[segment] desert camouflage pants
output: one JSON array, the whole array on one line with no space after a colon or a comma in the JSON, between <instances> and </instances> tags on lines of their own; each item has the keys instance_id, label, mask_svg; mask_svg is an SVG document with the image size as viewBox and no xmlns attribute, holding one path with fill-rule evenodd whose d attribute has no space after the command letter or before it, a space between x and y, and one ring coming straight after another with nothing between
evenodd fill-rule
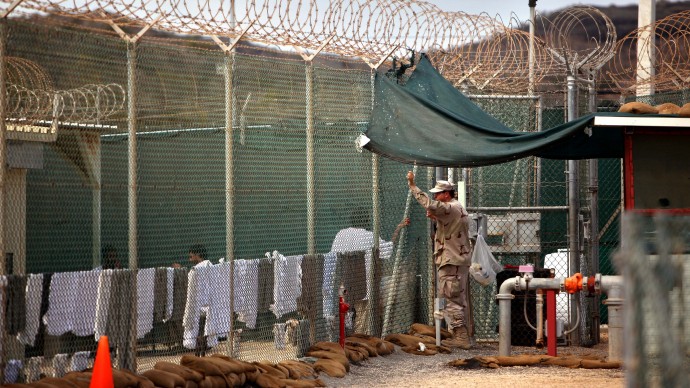
<instances>
[{"instance_id":1,"label":"desert camouflage pants","mask_svg":"<svg viewBox=\"0 0 690 388\"><path fill-rule=\"evenodd\" d=\"M474 329L471 305L469 277L469 266L459 266L447 264L438 269L438 296L445 298L445 305L444 314L449 330L465 325L470 336L474 335Z\"/></svg>"}]
</instances>

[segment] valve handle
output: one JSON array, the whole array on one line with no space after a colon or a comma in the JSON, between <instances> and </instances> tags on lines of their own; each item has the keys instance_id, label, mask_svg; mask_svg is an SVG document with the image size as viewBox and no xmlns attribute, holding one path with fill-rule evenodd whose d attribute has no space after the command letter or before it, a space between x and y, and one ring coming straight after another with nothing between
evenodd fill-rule
<instances>
[{"instance_id":1,"label":"valve handle","mask_svg":"<svg viewBox=\"0 0 690 388\"><path fill-rule=\"evenodd\" d=\"M567 293L572 294L582 290L583 281L583 277L581 273L576 273L572 276L564 279L564 289Z\"/></svg>"}]
</instances>

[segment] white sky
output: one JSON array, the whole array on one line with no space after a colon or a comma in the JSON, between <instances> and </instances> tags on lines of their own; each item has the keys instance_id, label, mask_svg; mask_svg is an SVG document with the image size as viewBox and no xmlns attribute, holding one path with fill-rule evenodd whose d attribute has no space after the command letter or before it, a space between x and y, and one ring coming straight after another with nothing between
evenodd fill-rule
<instances>
[{"instance_id":1,"label":"white sky","mask_svg":"<svg viewBox=\"0 0 690 388\"><path fill-rule=\"evenodd\" d=\"M520 21L527 21L529 18L529 0L425 0L428 2L434 4L444 11L461 11L472 14L477 14L485 12L491 16L500 15L505 24L509 23L512 11L516 14ZM577 5L609 6L613 3L617 6L638 5L638 0L584 0L580 1L564 0L537 0L536 5L536 9L537 13L542 13L551 12Z\"/></svg>"}]
</instances>

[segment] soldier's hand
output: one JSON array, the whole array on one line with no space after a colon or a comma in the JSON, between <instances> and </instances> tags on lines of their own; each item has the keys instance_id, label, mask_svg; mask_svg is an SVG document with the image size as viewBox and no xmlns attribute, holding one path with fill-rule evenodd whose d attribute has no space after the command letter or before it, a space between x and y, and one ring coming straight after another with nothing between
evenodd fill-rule
<instances>
[{"instance_id":1,"label":"soldier's hand","mask_svg":"<svg viewBox=\"0 0 690 388\"><path fill-rule=\"evenodd\" d=\"M414 173L412 171L408 171L407 176L408 184L410 187L415 186L415 180L414 182L415 177Z\"/></svg>"}]
</instances>

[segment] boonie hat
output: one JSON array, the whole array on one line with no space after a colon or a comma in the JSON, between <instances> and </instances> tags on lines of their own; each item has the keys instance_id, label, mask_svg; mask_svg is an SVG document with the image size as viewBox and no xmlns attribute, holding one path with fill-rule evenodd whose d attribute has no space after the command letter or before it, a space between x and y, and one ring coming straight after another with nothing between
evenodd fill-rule
<instances>
[{"instance_id":1,"label":"boonie hat","mask_svg":"<svg viewBox=\"0 0 690 388\"><path fill-rule=\"evenodd\" d=\"M437 180L435 187L434 187L428 191L431 193L437 193L447 191L454 190L454 185L451 183L447 181L443 180L439 180L438 182Z\"/></svg>"}]
</instances>

